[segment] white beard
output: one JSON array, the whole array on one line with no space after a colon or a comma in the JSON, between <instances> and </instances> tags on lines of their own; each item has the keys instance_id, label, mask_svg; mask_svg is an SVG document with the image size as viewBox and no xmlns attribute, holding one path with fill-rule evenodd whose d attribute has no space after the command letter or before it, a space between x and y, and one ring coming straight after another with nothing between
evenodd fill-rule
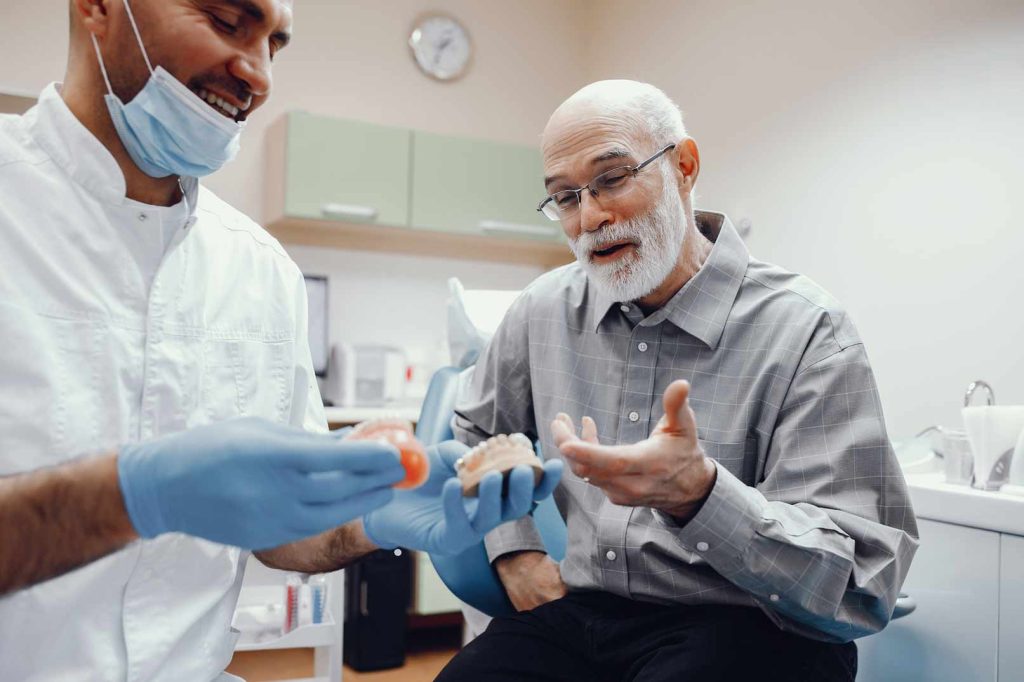
<instances>
[{"instance_id":1,"label":"white beard","mask_svg":"<svg viewBox=\"0 0 1024 682\"><path fill-rule=\"evenodd\" d=\"M667 279L677 264L683 245L686 229L683 204L675 184L665 176L661 200L649 213L620 224L608 226L595 232L582 232L577 239L570 241L570 246L577 260L595 286L616 301L627 302L642 298L652 292ZM591 261L590 253L618 240L631 240L637 245L634 253L607 264L598 264Z\"/></svg>"}]
</instances>

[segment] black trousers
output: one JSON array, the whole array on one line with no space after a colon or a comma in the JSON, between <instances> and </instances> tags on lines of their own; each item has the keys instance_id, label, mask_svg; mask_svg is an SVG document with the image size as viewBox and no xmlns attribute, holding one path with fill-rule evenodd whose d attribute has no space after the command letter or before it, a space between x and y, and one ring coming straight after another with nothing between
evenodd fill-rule
<instances>
[{"instance_id":1,"label":"black trousers","mask_svg":"<svg viewBox=\"0 0 1024 682\"><path fill-rule=\"evenodd\" d=\"M600 592L579 592L524 613L497 619L449 663L436 679L441 682L464 681L631 681L635 682L678 681L732 681L854 682L858 656L854 643L837 644L821 642L781 631L757 608L722 606L667 606L635 601Z\"/></svg>"}]
</instances>

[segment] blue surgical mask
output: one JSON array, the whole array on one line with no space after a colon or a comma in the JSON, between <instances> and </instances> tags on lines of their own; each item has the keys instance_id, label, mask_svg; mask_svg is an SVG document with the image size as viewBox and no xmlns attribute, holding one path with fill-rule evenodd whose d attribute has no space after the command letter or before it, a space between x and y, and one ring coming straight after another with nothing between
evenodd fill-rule
<instances>
[{"instance_id":1,"label":"blue surgical mask","mask_svg":"<svg viewBox=\"0 0 1024 682\"><path fill-rule=\"evenodd\" d=\"M154 70L147 55L129 5L129 0L124 0L127 14L151 75L143 89L126 105L113 92L95 36L92 40L108 92L104 98L116 131L133 161L147 175L157 178L171 175L201 177L216 171L235 157L240 147L240 134L245 125L218 113L195 93L159 65Z\"/></svg>"}]
</instances>

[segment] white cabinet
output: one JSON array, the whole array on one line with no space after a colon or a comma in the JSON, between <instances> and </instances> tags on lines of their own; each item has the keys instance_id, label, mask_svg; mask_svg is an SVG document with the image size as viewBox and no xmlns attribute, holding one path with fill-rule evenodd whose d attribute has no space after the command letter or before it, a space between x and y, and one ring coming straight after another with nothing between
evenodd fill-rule
<instances>
[{"instance_id":1,"label":"white cabinet","mask_svg":"<svg viewBox=\"0 0 1024 682\"><path fill-rule=\"evenodd\" d=\"M894 621L881 633L859 640L859 682L996 682L999 643L1000 557L1000 533L919 519L921 544L903 589L917 601L918 609L905 618ZM1024 670L1019 663L1022 638L1017 637L1017 672ZM1000 676L999 680L1024 679L1019 677ZM1017 549L1024 554L1024 546Z\"/></svg>"},{"instance_id":2,"label":"white cabinet","mask_svg":"<svg viewBox=\"0 0 1024 682\"><path fill-rule=\"evenodd\" d=\"M1001 538L999 640L999 682L1019 682L1024 679L1024 537L1003 534Z\"/></svg>"}]
</instances>

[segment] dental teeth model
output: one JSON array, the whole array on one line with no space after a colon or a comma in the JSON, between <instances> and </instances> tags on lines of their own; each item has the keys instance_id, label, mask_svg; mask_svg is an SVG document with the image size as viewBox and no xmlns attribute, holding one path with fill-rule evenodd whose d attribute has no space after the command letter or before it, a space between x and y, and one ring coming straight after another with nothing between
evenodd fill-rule
<instances>
[{"instance_id":1,"label":"dental teeth model","mask_svg":"<svg viewBox=\"0 0 1024 682\"><path fill-rule=\"evenodd\" d=\"M378 419L360 423L346 436L344 440L374 440L392 445L400 451L401 463L406 472L406 477L393 487L400 489L416 488L426 482L429 476L429 462L424 447L415 437L411 423L401 419Z\"/></svg>"},{"instance_id":2,"label":"dental teeth model","mask_svg":"<svg viewBox=\"0 0 1024 682\"><path fill-rule=\"evenodd\" d=\"M530 466L534 474L534 485L538 484L543 474L543 467L535 452L530 439L520 432L509 435L501 435L495 436L477 445L456 462L456 470L463 487L463 495L469 497L477 496L481 479L491 471L497 471L507 478L513 468L522 464Z\"/></svg>"}]
</instances>

